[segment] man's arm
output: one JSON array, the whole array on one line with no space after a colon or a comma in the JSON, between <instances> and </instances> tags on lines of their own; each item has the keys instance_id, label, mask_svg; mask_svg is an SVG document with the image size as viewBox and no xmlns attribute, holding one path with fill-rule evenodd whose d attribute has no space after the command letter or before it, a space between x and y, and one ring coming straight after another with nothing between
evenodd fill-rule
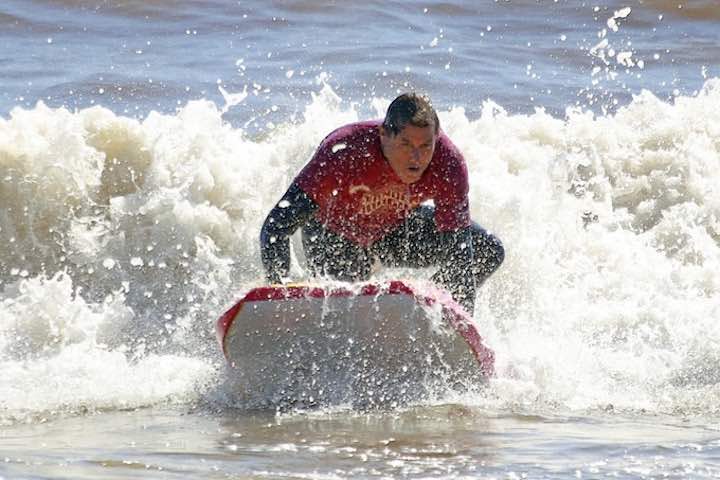
<instances>
[{"instance_id":1,"label":"man's arm","mask_svg":"<svg viewBox=\"0 0 720 480\"><path fill-rule=\"evenodd\" d=\"M266 278L271 283L282 283L283 278L288 276L290 264L290 252L289 237L314 214L318 206L297 184L293 183L281 199L269 213L262 227L260 235L260 246L262 262L266 272Z\"/></svg>"}]
</instances>

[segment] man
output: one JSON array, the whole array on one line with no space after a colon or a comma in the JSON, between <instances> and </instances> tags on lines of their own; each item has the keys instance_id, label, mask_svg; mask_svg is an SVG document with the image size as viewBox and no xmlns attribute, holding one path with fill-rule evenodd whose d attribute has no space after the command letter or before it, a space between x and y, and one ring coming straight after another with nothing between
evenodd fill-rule
<instances>
[{"instance_id":1,"label":"man","mask_svg":"<svg viewBox=\"0 0 720 480\"><path fill-rule=\"evenodd\" d=\"M446 288L472 315L477 288L503 263L504 249L500 240L469 219L468 174L463 156L441 130L436 112L424 97L411 93L398 96L389 106L384 121L366 121L341 127L326 137L308 164L302 169L278 204L272 209L265 221L260 235L262 260L270 283L282 283L288 275L290 260L289 236L302 227L302 242L311 273L346 281L368 280L373 265L378 262L388 267L438 267L432 280Z\"/></svg>"}]
</instances>

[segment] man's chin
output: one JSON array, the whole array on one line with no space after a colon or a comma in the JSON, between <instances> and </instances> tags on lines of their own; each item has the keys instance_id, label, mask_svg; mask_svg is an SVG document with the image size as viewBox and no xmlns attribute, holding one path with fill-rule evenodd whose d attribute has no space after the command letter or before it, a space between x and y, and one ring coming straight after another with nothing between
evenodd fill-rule
<instances>
[{"instance_id":1,"label":"man's chin","mask_svg":"<svg viewBox=\"0 0 720 480\"><path fill-rule=\"evenodd\" d=\"M402 183L410 184L415 183L421 179L422 175L421 173L417 174L418 173L409 173L405 175L400 179L404 182Z\"/></svg>"}]
</instances>

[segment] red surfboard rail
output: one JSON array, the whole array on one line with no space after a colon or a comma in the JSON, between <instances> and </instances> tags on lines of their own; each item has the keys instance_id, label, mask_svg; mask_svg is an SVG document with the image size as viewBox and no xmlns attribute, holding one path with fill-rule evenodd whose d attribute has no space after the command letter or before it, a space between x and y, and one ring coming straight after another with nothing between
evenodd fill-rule
<instances>
[{"instance_id":1,"label":"red surfboard rail","mask_svg":"<svg viewBox=\"0 0 720 480\"><path fill-rule=\"evenodd\" d=\"M216 322L216 332L218 341L226 357L225 338L234 321L246 303L261 301L289 300L307 298L321 299L335 297L390 295L411 295L422 305L431 307L440 302L443 309L443 317L466 342L470 348L483 374L488 377L494 375L494 352L484 344L481 336L475 327L466 311L444 291L436 288L424 293L400 280L395 280L383 283L365 283L356 288L350 288L343 285L322 287L314 285L271 285L254 288L246 293L244 297L229 309Z\"/></svg>"}]
</instances>

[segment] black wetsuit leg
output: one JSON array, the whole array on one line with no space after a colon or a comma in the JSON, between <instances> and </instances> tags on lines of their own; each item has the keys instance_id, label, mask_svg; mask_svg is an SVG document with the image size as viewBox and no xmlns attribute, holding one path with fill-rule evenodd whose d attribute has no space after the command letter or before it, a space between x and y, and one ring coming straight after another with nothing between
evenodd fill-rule
<instances>
[{"instance_id":1,"label":"black wetsuit leg","mask_svg":"<svg viewBox=\"0 0 720 480\"><path fill-rule=\"evenodd\" d=\"M390 267L417 268L437 267L433 280L447 289L459 303L472 313L477 289L489 276L497 270L504 260L504 249L500 240L475 222L468 227L455 232L441 232L437 230L434 217L434 207L421 206L412 212L401 226L368 248L364 248L330 231L314 218L309 219L302 228L303 247L311 274L315 276L326 276L343 281L363 281L369 278L373 261L377 258L384 265Z\"/></svg>"},{"instance_id":2,"label":"black wetsuit leg","mask_svg":"<svg viewBox=\"0 0 720 480\"><path fill-rule=\"evenodd\" d=\"M362 247L325 228L322 224L312 217L302 226L302 242L309 269L313 276L328 276L337 280L353 282L362 281L369 279L372 261L368 249Z\"/></svg>"},{"instance_id":3,"label":"black wetsuit leg","mask_svg":"<svg viewBox=\"0 0 720 480\"><path fill-rule=\"evenodd\" d=\"M493 273L497 270L504 260L504 248L499 238L488 232L475 221L466 229L455 232L439 232L436 227L433 207L424 205L414 210L400 227L377 242L371 248L371 255L379 258L384 265L391 267L404 267L415 268L438 267L432 279L447 288L456 300L472 313L477 288Z\"/></svg>"}]
</instances>

